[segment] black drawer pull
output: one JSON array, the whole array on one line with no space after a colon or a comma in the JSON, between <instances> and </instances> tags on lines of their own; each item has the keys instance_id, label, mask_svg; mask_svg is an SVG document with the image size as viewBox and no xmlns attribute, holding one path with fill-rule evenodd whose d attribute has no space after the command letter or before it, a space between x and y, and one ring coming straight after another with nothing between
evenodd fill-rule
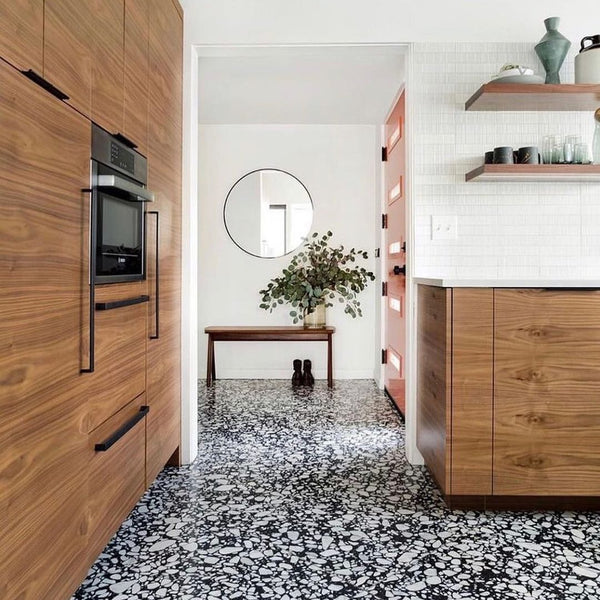
<instances>
[{"instance_id":1,"label":"black drawer pull","mask_svg":"<svg viewBox=\"0 0 600 600\"><path fill-rule=\"evenodd\" d=\"M33 70L32 69L20 71L32 81L59 99L59 100L66 101L70 97L61 90L49 82Z\"/></svg>"},{"instance_id":2,"label":"black drawer pull","mask_svg":"<svg viewBox=\"0 0 600 600\"><path fill-rule=\"evenodd\" d=\"M97 303L95 305L95 309L99 311L104 310L109 310L129 306L138 304L148 302L150 298L148 295L140 295L142 296L117 301Z\"/></svg>"},{"instance_id":3,"label":"black drawer pull","mask_svg":"<svg viewBox=\"0 0 600 600\"><path fill-rule=\"evenodd\" d=\"M108 438L104 442L95 444L95 452L105 452L117 442L140 421L149 413L149 406L142 406L137 414L124 424Z\"/></svg>"}]
</instances>

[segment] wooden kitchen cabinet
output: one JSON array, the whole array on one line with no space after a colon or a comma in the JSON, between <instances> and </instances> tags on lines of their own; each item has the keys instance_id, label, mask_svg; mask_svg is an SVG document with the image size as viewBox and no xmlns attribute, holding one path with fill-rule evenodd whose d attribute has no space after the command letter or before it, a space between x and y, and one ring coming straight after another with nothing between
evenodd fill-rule
<instances>
[{"instance_id":1,"label":"wooden kitchen cabinet","mask_svg":"<svg viewBox=\"0 0 600 600\"><path fill-rule=\"evenodd\" d=\"M149 5L148 0L125 0L124 73L123 134L137 145L137 150L146 157L148 152L148 103L149 67Z\"/></svg>"},{"instance_id":2,"label":"wooden kitchen cabinet","mask_svg":"<svg viewBox=\"0 0 600 600\"><path fill-rule=\"evenodd\" d=\"M436 481L446 495L492 494L492 407L493 289L446 288L431 286L419 286L418 301L418 390L417 445Z\"/></svg>"},{"instance_id":3,"label":"wooden kitchen cabinet","mask_svg":"<svg viewBox=\"0 0 600 600\"><path fill-rule=\"evenodd\" d=\"M87 507L89 523L89 538L87 564L92 563L133 508L145 490L145 396L142 394L125 406L88 436L87 465L89 480L89 491Z\"/></svg>"},{"instance_id":4,"label":"wooden kitchen cabinet","mask_svg":"<svg viewBox=\"0 0 600 600\"><path fill-rule=\"evenodd\" d=\"M565 289L450 288L420 285L418 296L418 406L417 445L428 467L450 506L476 508L597 508L600 494L600 405L597 400L600 381L600 290Z\"/></svg>"},{"instance_id":5,"label":"wooden kitchen cabinet","mask_svg":"<svg viewBox=\"0 0 600 600\"><path fill-rule=\"evenodd\" d=\"M41 89L4 62L0 62L0 204L3 213L0 222L0 540L0 597L8 599L53 600L67 598L84 575L88 565L80 563L87 544L86 412L88 399L77 392L80 379L82 311L85 272L80 249L87 242L88 226L83 210L89 198L81 191L89 186L91 133L89 121Z\"/></svg>"},{"instance_id":6,"label":"wooden kitchen cabinet","mask_svg":"<svg viewBox=\"0 0 600 600\"><path fill-rule=\"evenodd\" d=\"M95 371L85 377L85 392L88 398L88 417L87 430L92 431L127 404L145 391L146 377L147 302L143 301L147 298L147 290L146 281L105 285L96 287L95 336ZM100 310L100 306L104 306L121 301L137 301L135 304Z\"/></svg>"},{"instance_id":7,"label":"wooden kitchen cabinet","mask_svg":"<svg viewBox=\"0 0 600 600\"><path fill-rule=\"evenodd\" d=\"M591 290L511 289L496 289L495 298L494 457L494 493L502 495L553 495L600 496L600 330L600 291Z\"/></svg>"},{"instance_id":8,"label":"wooden kitchen cabinet","mask_svg":"<svg viewBox=\"0 0 600 600\"><path fill-rule=\"evenodd\" d=\"M149 294L152 299L149 308L149 332L153 339L148 339L147 397L150 408L147 424L147 484L151 483L170 458L179 463L180 426L180 358L181 220L181 150L182 126L182 18L174 3L160 0L150 0L150 20L149 143L148 148L149 188L155 192L156 200L151 209L159 214L148 216L148 243ZM155 264L157 258L155 248L157 228L158 238L159 294L155 295L157 274Z\"/></svg>"},{"instance_id":9,"label":"wooden kitchen cabinet","mask_svg":"<svg viewBox=\"0 0 600 600\"><path fill-rule=\"evenodd\" d=\"M72 0L45 0L44 43L44 78L70 97L66 102L87 117L91 117L91 106L93 34L91 5L90 1Z\"/></svg>"},{"instance_id":10,"label":"wooden kitchen cabinet","mask_svg":"<svg viewBox=\"0 0 600 600\"><path fill-rule=\"evenodd\" d=\"M44 0L6 0L0 3L0 56L20 70L33 70L41 76L43 70L43 41L44 19Z\"/></svg>"},{"instance_id":11,"label":"wooden kitchen cabinet","mask_svg":"<svg viewBox=\"0 0 600 600\"><path fill-rule=\"evenodd\" d=\"M124 0L92 0L90 3L92 11L93 45L92 64L91 118L96 123L112 134L121 133L123 125L124 82Z\"/></svg>"}]
</instances>

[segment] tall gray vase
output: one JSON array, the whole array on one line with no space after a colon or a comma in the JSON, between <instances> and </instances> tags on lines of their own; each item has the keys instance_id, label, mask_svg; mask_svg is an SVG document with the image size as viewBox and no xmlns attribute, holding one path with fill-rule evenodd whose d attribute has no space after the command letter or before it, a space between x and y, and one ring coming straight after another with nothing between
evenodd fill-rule
<instances>
[{"instance_id":1,"label":"tall gray vase","mask_svg":"<svg viewBox=\"0 0 600 600\"><path fill-rule=\"evenodd\" d=\"M544 20L547 32L535 47L536 52L541 61L546 73L545 84L560 84L560 79L559 72L570 47L572 43L557 30L560 22L560 17L551 17Z\"/></svg>"}]
</instances>

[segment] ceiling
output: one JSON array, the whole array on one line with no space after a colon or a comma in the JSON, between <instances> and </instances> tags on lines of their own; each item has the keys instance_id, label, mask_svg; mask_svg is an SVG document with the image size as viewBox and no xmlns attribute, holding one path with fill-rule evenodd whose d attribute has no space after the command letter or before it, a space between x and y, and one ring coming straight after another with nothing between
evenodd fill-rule
<instances>
[{"instance_id":1,"label":"ceiling","mask_svg":"<svg viewBox=\"0 0 600 600\"><path fill-rule=\"evenodd\" d=\"M368 46L335 46L229 47L200 49L198 89L199 87L199 123L204 124L381 124L404 80L404 61L405 47L398 45L372 45Z\"/></svg>"}]
</instances>

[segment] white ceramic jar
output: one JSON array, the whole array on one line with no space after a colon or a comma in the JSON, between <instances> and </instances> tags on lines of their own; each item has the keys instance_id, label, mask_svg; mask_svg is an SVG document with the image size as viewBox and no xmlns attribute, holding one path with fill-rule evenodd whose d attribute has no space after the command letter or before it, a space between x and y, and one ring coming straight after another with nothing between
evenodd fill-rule
<instances>
[{"instance_id":1,"label":"white ceramic jar","mask_svg":"<svg viewBox=\"0 0 600 600\"><path fill-rule=\"evenodd\" d=\"M575 83L582 84L600 84L600 34L583 38L581 42L581 48L580 52L575 58ZM591 42L591 44L586 44L586 42Z\"/></svg>"}]
</instances>

